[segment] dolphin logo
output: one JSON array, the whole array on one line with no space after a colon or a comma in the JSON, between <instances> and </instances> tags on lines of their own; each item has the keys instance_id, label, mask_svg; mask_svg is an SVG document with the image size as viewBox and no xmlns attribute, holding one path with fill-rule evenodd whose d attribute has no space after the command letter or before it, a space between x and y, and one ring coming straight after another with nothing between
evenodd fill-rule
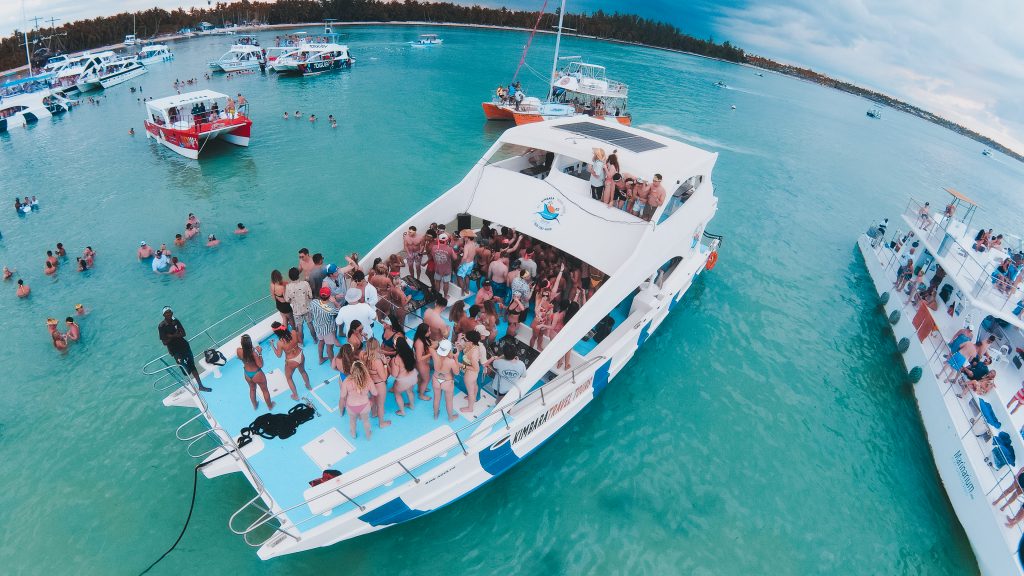
<instances>
[{"instance_id":1,"label":"dolphin logo","mask_svg":"<svg viewBox=\"0 0 1024 576\"><path fill-rule=\"evenodd\" d=\"M549 203L545 203L543 206L543 210L536 213L540 216L545 220L550 221L557 221L559 214L558 210L553 204Z\"/></svg>"}]
</instances>

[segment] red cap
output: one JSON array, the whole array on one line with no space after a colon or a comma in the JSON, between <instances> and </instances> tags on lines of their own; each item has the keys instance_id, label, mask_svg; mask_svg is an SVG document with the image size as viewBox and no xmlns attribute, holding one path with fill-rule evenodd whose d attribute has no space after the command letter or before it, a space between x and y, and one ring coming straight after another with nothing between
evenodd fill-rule
<instances>
[{"instance_id":1,"label":"red cap","mask_svg":"<svg viewBox=\"0 0 1024 576\"><path fill-rule=\"evenodd\" d=\"M327 286L322 286L320 290L319 295L322 297L328 297L328 299L331 295L331 289Z\"/></svg>"}]
</instances>

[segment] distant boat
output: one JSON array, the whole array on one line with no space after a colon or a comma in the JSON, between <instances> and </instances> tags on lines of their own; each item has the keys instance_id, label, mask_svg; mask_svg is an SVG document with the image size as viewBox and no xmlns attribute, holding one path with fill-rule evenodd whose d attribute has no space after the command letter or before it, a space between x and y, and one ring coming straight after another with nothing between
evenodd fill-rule
<instances>
[{"instance_id":1,"label":"distant boat","mask_svg":"<svg viewBox=\"0 0 1024 576\"><path fill-rule=\"evenodd\" d=\"M869 117L877 119L881 119L881 110L878 106L874 106L865 113Z\"/></svg>"},{"instance_id":2,"label":"distant boat","mask_svg":"<svg viewBox=\"0 0 1024 576\"><path fill-rule=\"evenodd\" d=\"M723 88L727 88L728 87L726 83L723 81L719 81L715 83L715 86Z\"/></svg>"},{"instance_id":3,"label":"distant boat","mask_svg":"<svg viewBox=\"0 0 1024 576\"><path fill-rule=\"evenodd\" d=\"M410 42L410 45L414 47L424 47L437 46L442 44L443 40L439 38L436 34L421 34L418 40Z\"/></svg>"},{"instance_id":4,"label":"distant boat","mask_svg":"<svg viewBox=\"0 0 1024 576\"><path fill-rule=\"evenodd\" d=\"M991 156L992 153L991 150L986 148L982 153L985 156Z\"/></svg>"},{"instance_id":5,"label":"distant boat","mask_svg":"<svg viewBox=\"0 0 1024 576\"><path fill-rule=\"evenodd\" d=\"M764 77L764 74L761 72L755 72L755 75L760 77Z\"/></svg>"}]
</instances>

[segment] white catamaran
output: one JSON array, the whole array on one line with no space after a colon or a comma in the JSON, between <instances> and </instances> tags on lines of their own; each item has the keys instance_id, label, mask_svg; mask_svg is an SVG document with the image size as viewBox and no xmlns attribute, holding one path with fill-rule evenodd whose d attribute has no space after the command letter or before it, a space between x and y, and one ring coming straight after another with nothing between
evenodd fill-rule
<instances>
[{"instance_id":1,"label":"white catamaran","mask_svg":"<svg viewBox=\"0 0 1024 576\"><path fill-rule=\"evenodd\" d=\"M930 203L910 200L898 224L873 226L857 243L880 299L911 381L934 460L948 497L970 541L983 575L1024 574L1020 558L1024 526L1024 472L1017 461L1024 457L1023 414L1013 406L1024 401L1022 362L1024 358L1024 246L1019 238L1006 233L989 237L986 230L971 224L978 204L960 192L948 187L951 200L942 210L934 210Z\"/></svg>"},{"instance_id":2,"label":"white catamaran","mask_svg":"<svg viewBox=\"0 0 1024 576\"><path fill-rule=\"evenodd\" d=\"M195 360L213 393L201 392L168 355L149 362L143 372L156 377L155 387L168 393L164 405L188 408L194 413L177 431L208 478L238 472L253 485L256 494L229 519L229 526L266 559L328 545L419 517L451 503L509 469L564 427L615 378L681 299L699 273L715 265L719 238L705 231L719 207L710 176L718 155L655 134L594 119L564 119L515 127L504 133L460 182L403 223L361 259L361 266L403 251L403 236L410 224L425 229L430 222L447 223L447 229L470 237L487 222L496 231L509 228L589 267L591 296L540 351L529 345L532 333L529 314L514 334L497 333L506 352L511 347L525 364L523 373L500 372L504 395L495 395L494 383L485 383L474 410L438 420L431 417L430 406L420 403L387 428L374 430L371 439L351 437L339 409L339 374L325 365L307 367L314 387L300 390L301 401L289 402L282 361L265 353L264 371L280 417L306 414L286 438L256 435L242 442L238 434L257 417L244 393L243 366L236 356L243 332L266 351L273 341L271 324L280 318L273 309L265 297L192 337L193 346L212 348ZM660 173L667 191L664 203L643 218L593 199L586 173L595 148L616 149L623 169L649 179ZM397 309L408 338L422 321L423 304L414 297L413 304ZM407 267L400 270L408 295L429 290ZM449 301L475 298L471 283L467 293L453 286ZM306 337L305 354L316 359L316 342ZM231 360L222 365L205 361L217 355L215 349ZM456 406L467 399L457 377ZM377 339L383 335L379 320L370 324ZM390 415L397 407L389 396L386 409Z\"/></svg>"}]
</instances>

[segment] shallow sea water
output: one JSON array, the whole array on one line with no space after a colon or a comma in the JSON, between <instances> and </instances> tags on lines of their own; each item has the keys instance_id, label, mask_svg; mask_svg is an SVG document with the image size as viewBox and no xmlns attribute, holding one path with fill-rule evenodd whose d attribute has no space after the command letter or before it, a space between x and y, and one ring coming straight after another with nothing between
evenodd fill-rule
<instances>
[{"instance_id":1,"label":"shallow sea water","mask_svg":"<svg viewBox=\"0 0 1024 576\"><path fill-rule=\"evenodd\" d=\"M720 259L602 396L527 461L450 507L397 527L327 548L264 562L225 526L229 515L253 494L239 476L201 481L192 525L177 549L152 573L553 574L668 573L691 574L965 574L978 568L935 472L912 394L854 243L856 235L882 216L896 217L909 195L942 203L946 185L978 198L983 220L1019 233L1021 165L999 155L985 159L980 144L888 109L881 121L869 120L863 100L800 81L680 54L569 38L562 53L584 54L630 85L635 124L721 153L714 175L721 207L710 231L726 235ZM151 96L169 95L174 78L200 77L199 87L247 95L255 122L250 149L214 144L197 164L143 138L144 108L123 84L62 118L0 136L0 166L8 208L0 210L0 263L16 268L34 290L29 301L15 299L13 283L0 286L3 335L0 418L0 505L7 528L0 555L10 573L133 574L160 555L176 537L188 508L193 463L173 434L188 412L163 407L139 368L163 350L155 334L161 307L169 304L193 333L265 293L269 270L292 266L302 245L336 260L352 250L364 252L391 229L462 177L504 127L484 120L478 103L513 72L526 33L443 28L441 49L414 50L404 44L428 28L364 27L344 29L358 63L353 70L307 79L254 75L202 80L206 65L229 47L223 36L173 43L177 58L135 81ZM224 241L215 251L193 244L180 252L189 269L184 279L154 275L134 258L138 240L170 243L191 210ZM52 350L43 320L68 315L79 301L92 311L82 322L85 338L64 356ZM44 254L63 241L73 260L52 279L41 274ZM14 195L37 194L43 209L22 218L10 210ZM539 71L549 66L552 38L538 37L528 62ZM94 271L74 273L73 258L88 243L99 253ZM322 118L317 124L280 118L298 109ZM246 402L245 385L217 389ZM229 234L239 220L253 231L244 239ZM524 84L536 94L543 82L525 71ZM340 118L335 131L326 122L328 113Z\"/></svg>"}]
</instances>

